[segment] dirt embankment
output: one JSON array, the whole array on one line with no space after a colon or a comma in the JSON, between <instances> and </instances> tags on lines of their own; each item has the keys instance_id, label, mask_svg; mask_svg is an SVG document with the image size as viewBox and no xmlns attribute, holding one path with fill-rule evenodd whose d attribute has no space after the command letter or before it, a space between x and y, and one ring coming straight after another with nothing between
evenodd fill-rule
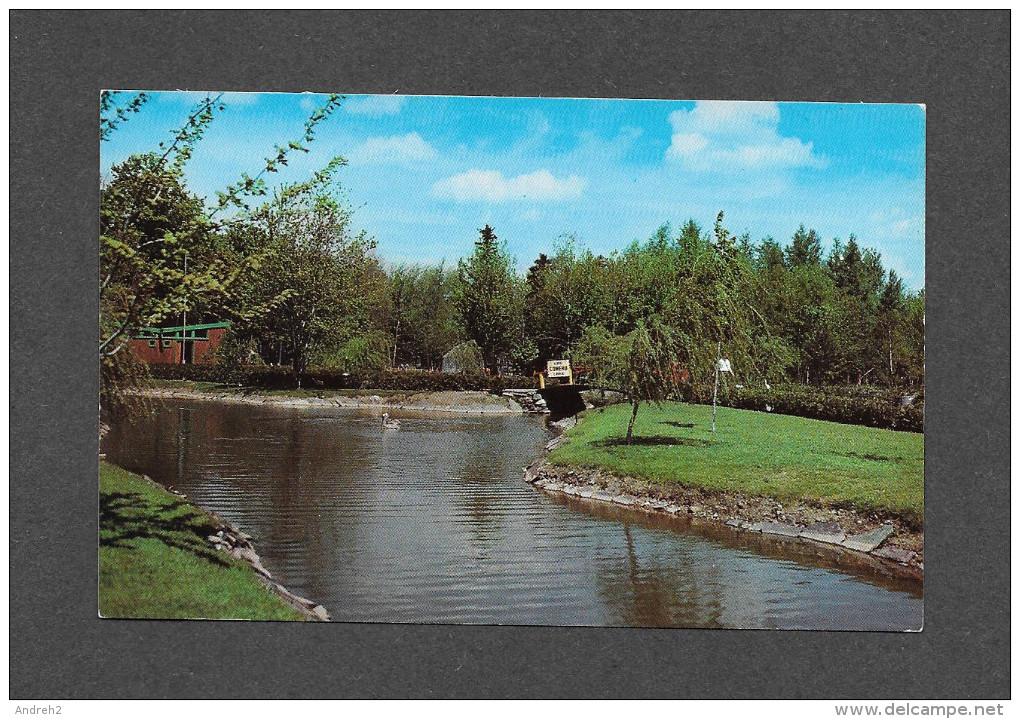
<instances>
[{"instance_id":1,"label":"dirt embankment","mask_svg":"<svg viewBox=\"0 0 1020 719\"><path fill-rule=\"evenodd\" d=\"M553 465L546 460L546 454L569 439L561 434L550 442L540 458L525 470L525 480L545 491L561 493L586 500L612 503L648 512L664 513L728 525L733 531L758 533L817 543L835 551L866 554L883 565L891 574L923 579L923 530L893 516L850 508L831 508L805 502L781 502L772 498L713 490L656 484L632 477L622 477L597 468ZM563 431L571 425L550 424L554 430Z\"/></svg>"},{"instance_id":2,"label":"dirt embankment","mask_svg":"<svg viewBox=\"0 0 1020 719\"><path fill-rule=\"evenodd\" d=\"M137 391L140 395L155 399L185 399L208 400L237 404L291 407L333 407L357 409L402 410L444 413L482 415L504 415L521 414L525 411L519 404L510 399L479 391L453 391L390 393L380 395L369 392L354 395L323 392L313 396L292 396L280 394L262 394L233 389L220 391L180 387L152 387Z\"/></svg>"}]
</instances>

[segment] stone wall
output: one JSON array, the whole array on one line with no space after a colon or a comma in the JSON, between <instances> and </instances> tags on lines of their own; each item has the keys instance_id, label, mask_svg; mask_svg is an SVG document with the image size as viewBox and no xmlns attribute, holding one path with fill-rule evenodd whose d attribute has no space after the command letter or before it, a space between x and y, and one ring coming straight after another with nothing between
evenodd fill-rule
<instances>
[{"instance_id":1,"label":"stone wall","mask_svg":"<svg viewBox=\"0 0 1020 719\"><path fill-rule=\"evenodd\" d=\"M528 389L506 389L502 394L503 397L507 397L521 406L525 413L534 414L548 414L549 410L545 400L537 391Z\"/></svg>"}]
</instances>

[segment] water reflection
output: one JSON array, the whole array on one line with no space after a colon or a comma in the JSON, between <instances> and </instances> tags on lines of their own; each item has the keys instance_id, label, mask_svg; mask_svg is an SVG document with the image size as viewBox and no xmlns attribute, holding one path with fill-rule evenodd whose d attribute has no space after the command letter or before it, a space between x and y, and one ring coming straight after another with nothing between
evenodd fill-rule
<instances>
[{"instance_id":1,"label":"water reflection","mask_svg":"<svg viewBox=\"0 0 1020 719\"><path fill-rule=\"evenodd\" d=\"M683 626L711 627L720 625L721 601L712 578L714 566L700 567L693 571L691 556L685 552L677 553L669 567L658 565L655 560L643 556L639 559L630 523L622 523L627 556L603 562L598 575L599 592L614 613L613 624L656 627Z\"/></svg>"},{"instance_id":2,"label":"water reflection","mask_svg":"<svg viewBox=\"0 0 1020 719\"><path fill-rule=\"evenodd\" d=\"M883 576L880 565L867 558L845 558L814 546L733 532L728 528L543 493L521 481L521 470L549 437L539 419L522 417L438 417L402 413L399 432L381 432L377 414L347 410L323 411L175 401L139 424L115 427L103 444L112 461L173 486L252 533L266 566L293 590L322 603L340 620L426 622L721 627L776 627L890 629L919 628L921 621L921 584Z\"/></svg>"}]
</instances>

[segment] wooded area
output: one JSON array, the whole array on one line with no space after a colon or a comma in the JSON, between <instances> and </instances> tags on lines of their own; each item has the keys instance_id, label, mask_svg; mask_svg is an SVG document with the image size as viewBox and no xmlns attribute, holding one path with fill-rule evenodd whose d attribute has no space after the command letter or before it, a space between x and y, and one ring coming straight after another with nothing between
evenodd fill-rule
<instances>
[{"instance_id":1,"label":"wooded area","mask_svg":"<svg viewBox=\"0 0 1020 719\"><path fill-rule=\"evenodd\" d=\"M287 365L298 375L311 366L354 372L395 368L440 369L444 353L464 341L476 342L488 372L529 375L550 359L568 358L593 367L592 378L654 398L670 393L679 368L694 382L710 381L718 352L731 360L737 383L924 385L924 290L908 291L898 276L853 236L824 243L815 231L801 226L787 240L730 233L721 211L712 229L689 220L678 228L665 223L643 241L619 237L620 250L596 255L572 234L549 238L550 251L535 257L525 273L492 226L481 227L471 256L439 265L391 264L376 254L374 240L356 228L356 216L345 199L336 175L347 161L338 156L304 183L268 187L266 179L314 140L315 129L343 100L335 96L310 116L298 140L276 146L258 175L243 174L210 204L188 190L183 167L222 105L214 96L201 101L172 143L118 164L103 184L101 202L101 341L104 404L115 403L116 389L145 373L123 348L139 328L178 323L185 310L192 321L231 320L231 334L218 351L220 363ZM144 106L144 94L120 100L114 92L103 98L102 140Z\"/></svg>"}]
</instances>

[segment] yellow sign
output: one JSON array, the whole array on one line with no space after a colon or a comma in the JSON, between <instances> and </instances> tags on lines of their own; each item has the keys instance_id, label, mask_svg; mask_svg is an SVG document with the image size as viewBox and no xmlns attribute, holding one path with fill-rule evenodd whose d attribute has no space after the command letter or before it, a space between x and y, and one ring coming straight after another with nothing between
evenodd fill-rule
<instances>
[{"instance_id":1,"label":"yellow sign","mask_svg":"<svg viewBox=\"0 0 1020 719\"><path fill-rule=\"evenodd\" d=\"M561 378L563 377L570 378L571 376L570 360L552 360L547 362L547 376L551 378Z\"/></svg>"}]
</instances>

